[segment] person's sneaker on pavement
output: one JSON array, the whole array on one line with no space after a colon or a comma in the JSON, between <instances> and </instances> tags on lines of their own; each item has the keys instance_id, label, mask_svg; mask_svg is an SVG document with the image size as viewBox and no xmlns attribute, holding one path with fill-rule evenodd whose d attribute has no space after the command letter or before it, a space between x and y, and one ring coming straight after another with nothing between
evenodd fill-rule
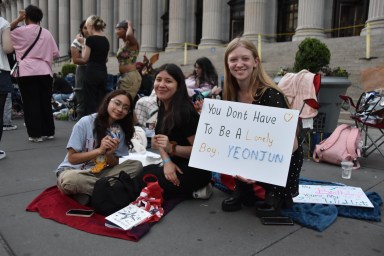
<instances>
[{"instance_id":1,"label":"person's sneaker on pavement","mask_svg":"<svg viewBox=\"0 0 384 256\"><path fill-rule=\"evenodd\" d=\"M200 199L209 199L211 196L213 192L213 187L211 183L208 184L208 185L204 187L193 192L193 198Z\"/></svg>"},{"instance_id":2,"label":"person's sneaker on pavement","mask_svg":"<svg viewBox=\"0 0 384 256\"><path fill-rule=\"evenodd\" d=\"M43 138L41 137L29 137L29 141L34 142L43 142Z\"/></svg>"},{"instance_id":3,"label":"person's sneaker on pavement","mask_svg":"<svg viewBox=\"0 0 384 256\"><path fill-rule=\"evenodd\" d=\"M0 150L0 160L6 157L6 155L4 151L2 150Z\"/></svg>"},{"instance_id":4,"label":"person's sneaker on pavement","mask_svg":"<svg viewBox=\"0 0 384 256\"><path fill-rule=\"evenodd\" d=\"M3 125L3 131L8 131L17 129L17 125L11 125L13 124L9 125Z\"/></svg>"},{"instance_id":5,"label":"person's sneaker on pavement","mask_svg":"<svg viewBox=\"0 0 384 256\"><path fill-rule=\"evenodd\" d=\"M51 136L42 136L41 138L44 140L53 140L55 138L52 134Z\"/></svg>"}]
</instances>

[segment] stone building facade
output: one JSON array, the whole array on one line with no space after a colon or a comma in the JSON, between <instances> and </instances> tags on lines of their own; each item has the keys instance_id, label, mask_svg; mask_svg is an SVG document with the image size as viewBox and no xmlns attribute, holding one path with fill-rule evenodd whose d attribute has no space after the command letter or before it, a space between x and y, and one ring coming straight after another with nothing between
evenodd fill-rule
<instances>
[{"instance_id":1,"label":"stone building facade","mask_svg":"<svg viewBox=\"0 0 384 256\"><path fill-rule=\"evenodd\" d=\"M62 56L67 55L69 51L71 42L77 33L81 21L92 14L99 15L107 24L106 34L111 44L111 53L116 52L119 43L114 33L114 27L120 20L127 19L132 20L136 35L141 45L141 52L170 51L184 48L184 42L189 43L188 47L206 48L225 44L238 35L244 35L257 43L258 37L264 42L299 41L307 37L319 38L357 36L367 33L366 24L369 24L371 34L379 34L384 35L384 0L230 0L83 0L0 0L0 15L10 21L16 18L19 10L30 4L38 6L43 10L44 16L42 26L50 30L57 42Z\"/></svg>"}]
</instances>

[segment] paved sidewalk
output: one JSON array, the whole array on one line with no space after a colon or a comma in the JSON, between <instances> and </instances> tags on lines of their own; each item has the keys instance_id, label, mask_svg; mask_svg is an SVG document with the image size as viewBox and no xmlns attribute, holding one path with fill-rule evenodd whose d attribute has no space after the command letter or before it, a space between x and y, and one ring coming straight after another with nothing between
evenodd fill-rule
<instances>
[{"instance_id":1,"label":"paved sidewalk","mask_svg":"<svg viewBox=\"0 0 384 256\"><path fill-rule=\"evenodd\" d=\"M138 242L133 242L86 233L41 217L36 213L25 212L25 208L34 198L46 188L55 184L55 176L52 172L63 159L67 141L74 123L69 121L56 121L56 139L40 143L30 143L22 120L13 121L19 128L13 131L5 131L0 145L1 149L6 151L7 157L0 161L1 180L0 185L0 256L15 255L53 255L57 256L76 255L196 255L259 255L264 256L273 255L355 255L374 256L384 255L384 222L372 222L340 217L325 231L319 232L298 225L290 226L263 226L255 215L254 210L249 208L233 213L226 213L221 210L221 201L228 195L216 189L212 198L208 201L196 200L186 201L180 204L151 229L149 233ZM351 180L342 180L340 167L324 164L315 163L311 160L305 160L301 176L306 178L326 181L341 182L347 185L362 187L364 191L375 191L384 199L384 160L379 154L375 154L361 161L362 169L353 172Z\"/></svg>"}]
</instances>

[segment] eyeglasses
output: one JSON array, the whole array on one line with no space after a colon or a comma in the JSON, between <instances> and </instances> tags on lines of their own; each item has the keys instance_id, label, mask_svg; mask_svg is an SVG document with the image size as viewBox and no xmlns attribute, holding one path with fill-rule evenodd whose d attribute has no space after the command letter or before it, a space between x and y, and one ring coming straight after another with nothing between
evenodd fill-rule
<instances>
[{"instance_id":1,"label":"eyeglasses","mask_svg":"<svg viewBox=\"0 0 384 256\"><path fill-rule=\"evenodd\" d=\"M130 106L128 105L124 105L120 100L116 99L112 99L110 100L113 104L114 102L114 104L116 108L120 108L121 110L122 111L127 114L128 114L132 111L130 111Z\"/></svg>"}]
</instances>

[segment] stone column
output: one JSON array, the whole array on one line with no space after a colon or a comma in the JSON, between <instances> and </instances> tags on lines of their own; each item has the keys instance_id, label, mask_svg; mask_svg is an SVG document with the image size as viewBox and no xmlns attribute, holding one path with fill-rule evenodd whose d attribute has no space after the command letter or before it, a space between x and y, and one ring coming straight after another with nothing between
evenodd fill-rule
<instances>
[{"instance_id":1,"label":"stone column","mask_svg":"<svg viewBox=\"0 0 384 256\"><path fill-rule=\"evenodd\" d=\"M163 27L164 26L163 21L160 17L164 14L165 8L165 4L166 6L165 0L158 0L157 17L159 17L156 26L156 38L157 36L156 43L156 47L158 50L162 50L164 46L163 43L164 34Z\"/></svg>"},{"instance_id":2,"label":"stone column","mask_svg":"<svg viewBox=\"0 0 384 256\"><path fill-rule=\"evenodd\" d=\"M105 31L104 31L107 38L109 42L110 46L110 52L114 51L113 50L113 45L114 40L113 40L112 36L114 36L114 29L115 25L113 21L113 5L112 1L101 1L100 16L104 21L107 25Z\"/></svg>"},{"instance_id":3,"label":"stone column","mask_svg":"<svg viewBox=\"0 0 384 256\"><path fill-rule=\"evenodd\" d=\"M24 9L24 5L23 0L17 0L17 12L20 10ZM18 13L17 14L18 16Z\"/></svg>"},{"instance_id":4,"label":"stone column","mask_svg":"<svg viewBox=\"0 0 384 256\"><path fill-rule=\"evenodd\" d=\"M173 50L184 50L184 45L186 38L186 0L170 0L169 7L169 39L166 51ZM209 1L203 1L206 2L211 2Z\"/></svg>"},{"instance_id":5,"label":"stone column","mask_svg":"<svg viewBox=\"0 0 384 256\"><path fill-rule=\"evenodd\" d=\"M79 27L81 22L82 22L82 18L81 1L75 0L70 0L70 35L71 43L74 38L75 38L79 31Z\"/></svg>"},{"instance_id":6,"label":"stone column","mask_svg":"<svg viewBox=\"0 0 384 256\"><path fill-rule=\"evenodd\" d=\"M69 24L69 0L60 0L59 3L59 11L58 15L59 19L59 46L60 56L64 56L68 55L70 49Z\"/></svg>"},{"instance_id":7,"label":"stone column","mask_svg":"<svg viewBox=\"0 0 384 256\"><path fill-rule=\"evenodd\" d=\"M132 22L135 29L135 35L136 37L137 29L137 24L135 24L133 20L134 18L134 1L132 0L118 0L118 16L114 23L115 23L114 26L119 22L123 20L129 20ZM115 53L117 51L118 45L122 42L116 36L115 34L114 36L115 40L114 51Z\"/></svg>"},{"instance_id":8,"label":"stone column","mask_svg":"<svg viewBox=\"0 0 384 256\"><path fill-rule=\"evenodd\" d=\"M118 21L118 22L126 19L131 20L133 23L134 9L134 1L132 0L119 0Z\"/></svg>"},{"instance_id":9,"label":"stone column","mask_svg":"<svg viewBox=\"0 0 384 256\"><path fill-rule=\"evenodd\" d=\"M382 0L370 0L369 7L368 15L368 19L365 24L369 23L370 25L370 34L373 35L384 35L384 1ZM366 35L366 28L364 28L361 33L361 35Z\"/></svg>"},{"instance_id":10,"label":"stone column","mask_svg":"<svg viewBox=\"0 0 384 256\"><path fill-rule=\"evenodd\" d=\"M59 20L58 15L59 12L58 7L58 0L50 0L48 3L48 13L47 17L48 21L48 29L51 33L57 44L59 44L59 40L58 23Z\"/></svg>"},{"instance_id":11,"label":"stone column","mask_svg":"<svg viewBox=\"0 0 384 256\"><path fill-rule=\"evenodd\" d=\"M212 0L208 1L203 1L203 18L202 22L203 24L202 33L202 37L200 42L199 49L204 48L221 45L221 19L222 15L221 11L223 2L222 0Z\"/></svg>"},{"instance_id":12,"label":"stone column","mask_svg":"<svg viewBox=\"0 0 384 256\"><path fill-rule=\"evenodd\" d=\"M96 14L96 1L94 0L83 0L83 19L87 19L90 15L95 14Z\"/></svg>"},{"instance_id":13,"label":"stone column","mask_svg":"<svg viewBox=\"0 0 384 256\"><path fill-rule=\"evenodd\" d=\"M252 41L256 46L258 42L258 34L266 34L266 28L267 0L245 0L245 4L244 25L244 31L243 36L247 38ZM269 20L273 17L268 16ZM264 42L265 37L261 38Z\"/></svg>"},{"instance_id":14,"label":"stone column","mask_svg":"<svg viewBox=\"0 0 384 256\"><path fill-rule=\"evenodd\" d=\"M16 1L15 0L13 1L9 1L9 2L11 9L11 21L18 17L18 12L16 4Z\"/></svg>"},{"instance_id":15,"label":"stone column","mask_svg":"<svg viewBox=\"0 0 384 256\"><path fill-rule=\"evenodd\" d=\"M156 32L157 18L157 0L142 0L142 10L145 10L145 14L142 17L142 23L141 52L154 52L157 50L156 45L156 36L157 30Z\"/></svg>"},{"instance_id":16,"label":"stone column","mask_svg":"<svg viewBox=\"0 0 384 256\"><path fill-rule=\"evenodd\" d=\"M12 18L11 5L10 3L5 3L5 17L7 21L12 22L13 20Z\"/></svg>"},{"instance_id":17,"label":"stone column","mask_svg":"<svg viewBox=\"0 0 384 256\"><path fill-rule=\"evenodd\" d=\"M48 28L48 17L47 19L48 13L48 0L39 0L39 8L42 10L43 14L43 18L41 22L41 26L45 28Z\"/></svg>"},{"instance_id":18,"label":"stone column","mask_svg":"<svg viewBox=\"0 0 384 256\"><path fill-rule=\"evenodd\" d=\"M142 18L143 14L142 9L142 3L138 1L133 1L133 8L132 21L135 31L135 36L139 43L141 44L141 37L142 27L141 29L142 22ZM147 11L146 9L144 15L148 15ZM156 1L156 6L158 6L158 1ZM155 15L155 17L158 17L156 14Z\"/></svg>"},{"instance_id":19,"label":"stone column","mask_svg":"<svg viewBox=\"0 0 384 256\"><path fill-rule=\"evenodd\" d=\"M298 25L296 29L295 35L293 36L292 41L299 41L303 40L308 37L321 39L325 38L324 29L324 4L325 4L324 0L299 0L298 21Z\"/></svg>"},{"instance_id":20,"label":"stone column","mask_svg":"<svg viewBox=\"0 0 384 256\"><path fill-rule=\"evenodd\" d=\"M35 6L39 6L39 0L31 0L30 3L30 4Z\"/></svg>"},{"instance_id":21,"label":"stone column","mask_svg":"<svg viewBox=\"0 0 384 256\"><path fill-rule=\"evenodd\" d=\"M23 0L24 5L24 9L25 8L29 5L31 4L31 0Z\"/></svg>"}]
</instances>

